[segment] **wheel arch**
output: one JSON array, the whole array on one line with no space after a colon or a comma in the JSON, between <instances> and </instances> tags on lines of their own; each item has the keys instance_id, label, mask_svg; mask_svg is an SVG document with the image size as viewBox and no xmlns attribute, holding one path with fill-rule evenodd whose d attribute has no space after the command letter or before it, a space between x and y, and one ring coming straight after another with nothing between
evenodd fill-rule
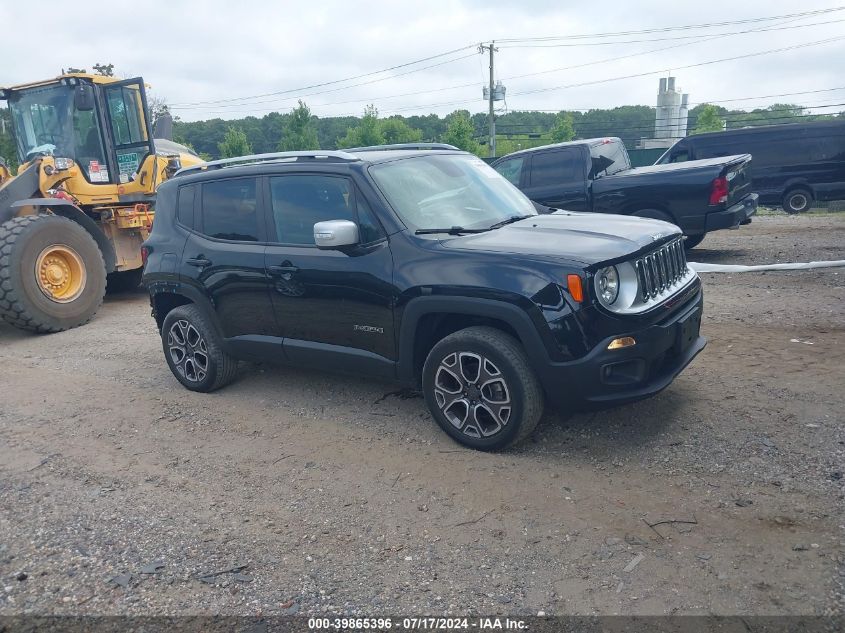
<instances>
[{"instance_id":1,"label":"wheel arch","mask_svg":"<svg viewBox=\"0 0 845 633\"><path fill-rule=\"evenodd\" d=\"M399 350L398 377L403 383L417 384L421 375L422 367L428 354L437 342L449 334L467 327L482 325L493 327L512 336L520 342L532 363L549 361L548 354L537 327L527 312L518 306L501 301L481 298L457 297L419 297L410 301L403 311L398 344Z\"/></svg>"},{"instance_id":2,"label":"wheel arch","mask_svg":"<svg viewBox=\"0 0 845 633\"><path fill-rule=\"evenodd\" d=\"M11 205L11 212L26 207L35 207L38 213L48 212L58 216L64 217L82 226L96 242L102 254L107 274L115 271L116 265L116 255L114 247L111 242L95 221L86 214L78 207L68 200L51 198L33 198L18 201Z\"/></svg>"}]
</instances>

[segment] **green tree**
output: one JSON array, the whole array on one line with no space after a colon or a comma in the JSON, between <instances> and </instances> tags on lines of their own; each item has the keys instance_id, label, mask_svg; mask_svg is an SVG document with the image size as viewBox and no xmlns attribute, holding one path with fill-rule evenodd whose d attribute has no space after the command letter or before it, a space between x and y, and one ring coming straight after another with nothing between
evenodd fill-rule
<instances>
[{"instance_id":1,"label":"green tree","mask_svg":"<svg viewBox=\"0 0 845 633\"><path fill-rule=\"evenodd\" d=\"M574 119L572 114L568 112L562 112L557 115L554 125L551 131L551 137L554 142L563 142L570 141L575 138Z\"/></svg>"},{"instance_id":2,"label":"green tree","mask_svg":"<svg viewBox=\"0 0 845 633\"><path fill-rule=\"evenodd\" d=\"M401 116L395 116L380 121L380 129L384 138L384 142L388 144L407 143L412 143L422 141L422 131L411 127Z\"/></svg>"},{"instance_id":3,"label":"green tree","mask_svg":"<svg viewBox=\"0 0 845 633\"><path fill-rule=\"evenodd\" d=\"M337 141L337 148L349 148L353 147L379 145L384 144L385 140L378 117L378 111L372 103L366 107L362 118L357 126L348 129L345 136Z\"/></svg>"},{"instance_id":4,"label":"green tree","mask_svg":"<svg viewBox=\"0 0 845 633\"><path fill-rule=\"evenodd\" d=\"M245 133L239 129L230 126L227 131L222 141L218 146L221 157L226 158L236 157L248 155L252 153L250 146Z\"/></svg>"},{"instance_id":5,"label":"green tree","mask_svg":"<svg viewBox=\"0 0 845 633\"><path fill-rule=\"evenodd\" d=\"M719 131L723 131L723 122L715 105L706 104L700 111L697 118L695 127L692 133L696 134Z\"/></svg>"},{"instance_id":6,"label":"green tree","mask_svg":"<svg viewBox=\"0 0 845 633\"><path fill-rule=\"evenodd\" d=\"M110 77L114 77L114 64L111 63L107 64L103 64L95 63L93 66L94 71L98 74L103 76Z\"/></svg>"},{"instance_id":7,"label":"green tree","mask_svg":"<svg viewBox=\"0 0 845 633\"><path fill-rule=\"evenodd\" d=\"M447 116L447 127L446 132L443 136L442 141L455 146L462 150L473 153L477 155L481 152L481 146L475 138L475 130L469 115L466 111L458 110Z\"/></svg>"},{"instance_id":8,"label":"green tree","mask_svg":"<svg viewBox=\"0 0 845 633\"><path fill-rule=\"evenodd\" d=\"M300 99L297 107L293 109L284 126L282 138L277 148L281 151L299 151L320 149L318 137L311 112L307 105Z\"/></svg>"}]
</instances>

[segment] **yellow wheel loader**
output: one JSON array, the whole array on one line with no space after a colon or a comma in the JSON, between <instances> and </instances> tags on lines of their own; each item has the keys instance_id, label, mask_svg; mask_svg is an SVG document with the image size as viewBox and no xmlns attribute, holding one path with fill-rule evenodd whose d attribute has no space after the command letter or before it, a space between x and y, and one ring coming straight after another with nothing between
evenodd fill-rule
<instances>
[{"instance_id":1,"label":"yellow wheel loader","mask_svg":"<svg viewBox=\"0 0 845 633\"><path fill-rule=\"evenodd\" d=\"M50 80L0 89L0 100L7 100L20 163L16 176L0 159L0 318L15 327L42 333L62 331L89 322L101 305L106 288L138 286L142 270L141 243L147 238L153 221L156 187L182 167L203 162L188 149L169 140L153 138L143 79L124 79L71 72Z\"/></svg>"}]
</instances>

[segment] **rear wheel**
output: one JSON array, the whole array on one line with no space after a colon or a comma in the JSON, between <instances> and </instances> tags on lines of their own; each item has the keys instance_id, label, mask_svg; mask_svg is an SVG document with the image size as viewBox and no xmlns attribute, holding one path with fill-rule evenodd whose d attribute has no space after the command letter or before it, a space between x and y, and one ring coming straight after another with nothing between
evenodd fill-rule
<instances>
[{"instance_id":1,"label":"rear wheel","mask_svg":"<svg viewBox=\"0 0 845 633\"><path fill-rule=\"evenodd\" d=\"M102 303L106 282L106 272L101 252L91 235L77 223L62 217L50 215L35 215L14 218L0 225L0 318L18 328L44 333L56 332L79 326L89 321Z\"/></svg>"},{"instance_id":2,"label":"rear wheel","mask_svg":"<svg viewBox=\"0 0 845 633\"><path fill-rule=\"evenodd\" d=\"M631 214L637 217L661 220L672 224L676 224L674 220L668 213L655 209L642 209Z\"/></svg>"},{"instance_id":3,"label":"rear wheel","mask_svg":"<svg viewBox=\"0 0 845 633\"><path fill-rule=\"evenodd\" d=\"M185 305L175 308L167 314L163 323L161 334L163 349L167 363L174 375L182 385L191 390L201 392L210 392L222 387L231 382L235 378L238 362L223 351L219 335L202 311L194 305Z\"/></svg>"},{"instance_id":4,"label":"rear wheel","mask_svg":"<svg viewBox=\"0 0 845 633\"><path fill-rule=\"evenodd\" d=\"M685 249L690 250L694 248L700 244L703 240L707 234L701 234L697 235L686 236L686 237L683 243Z\"/></svg>"},{"instance_id":5,"label":"rear wheel","mask_svg":"<svg viewBox=\"0 0 845 633\"><path fill-rule=\"evenodd\" d=\"M496 329L487 327L471 327L451 334L435 345L426 360L423 371L423 390L429 410L443 430L462 445L481 450L494 450L503 448L525 439L535 428L543 412L543 395L537 379L520 344L512 337Z\"/></svg>"},{"instance_id":6,"label":"rear wheel","mask_svg":"<svg viewBox=\"0 0 845 633\"><path fill-rule=\"evenodd\" d=\"M798 188L790 191L784 196L782 206L785 212L789 214L795 214L807 212L812 204L812 195L810 191L802 188Z\"/></svg>"}]
</instances>

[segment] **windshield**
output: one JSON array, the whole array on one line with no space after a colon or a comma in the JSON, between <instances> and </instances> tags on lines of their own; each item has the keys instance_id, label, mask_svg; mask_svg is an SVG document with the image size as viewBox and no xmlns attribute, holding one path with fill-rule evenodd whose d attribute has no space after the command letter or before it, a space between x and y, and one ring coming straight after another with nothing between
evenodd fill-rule
<instances>
[{"instance_id":1,"label":"windshield","mask_svg":"<svg viewBox=\"0 0 845 633\"><path fill-rule=\"evenodd\" d=\"M477 157L468 155L439 155L421 156L375 165L370 168L370 173L404 223L413 229L421 230L461 226L468 229L485 229L496 223L517 216L536 215L536 211L529 199L504 178Z\"/></svg>"},{"instance_id":2,"label":"windshield","mask_svg":"<svg viewBox=\"0 0 845 633\"><path fill-rule=\"evenodd\" d=\"M18 151L21 162L31 160L37 153L75 159L90 182L103 182L108 180L105 163L105 156L95 110L77 110L74 105L73 88L68 86L55 85L32 89L13 94L9 105L12 116L12 123Z\"/></svg>"},{"instance_id":3,"label":"windshield","mask_svg":"<svg viewBox=\"0 0 845 633\"><path fill-rule=\"evenodd\" d=\"M591 177L595 178L602 175L612 175L616 173L630 168L630 161L625 147L623 143L617 139L612 140L608 139L591 147L590 150L592 162L592 170Z\"/></svg>"}]
</instances>

